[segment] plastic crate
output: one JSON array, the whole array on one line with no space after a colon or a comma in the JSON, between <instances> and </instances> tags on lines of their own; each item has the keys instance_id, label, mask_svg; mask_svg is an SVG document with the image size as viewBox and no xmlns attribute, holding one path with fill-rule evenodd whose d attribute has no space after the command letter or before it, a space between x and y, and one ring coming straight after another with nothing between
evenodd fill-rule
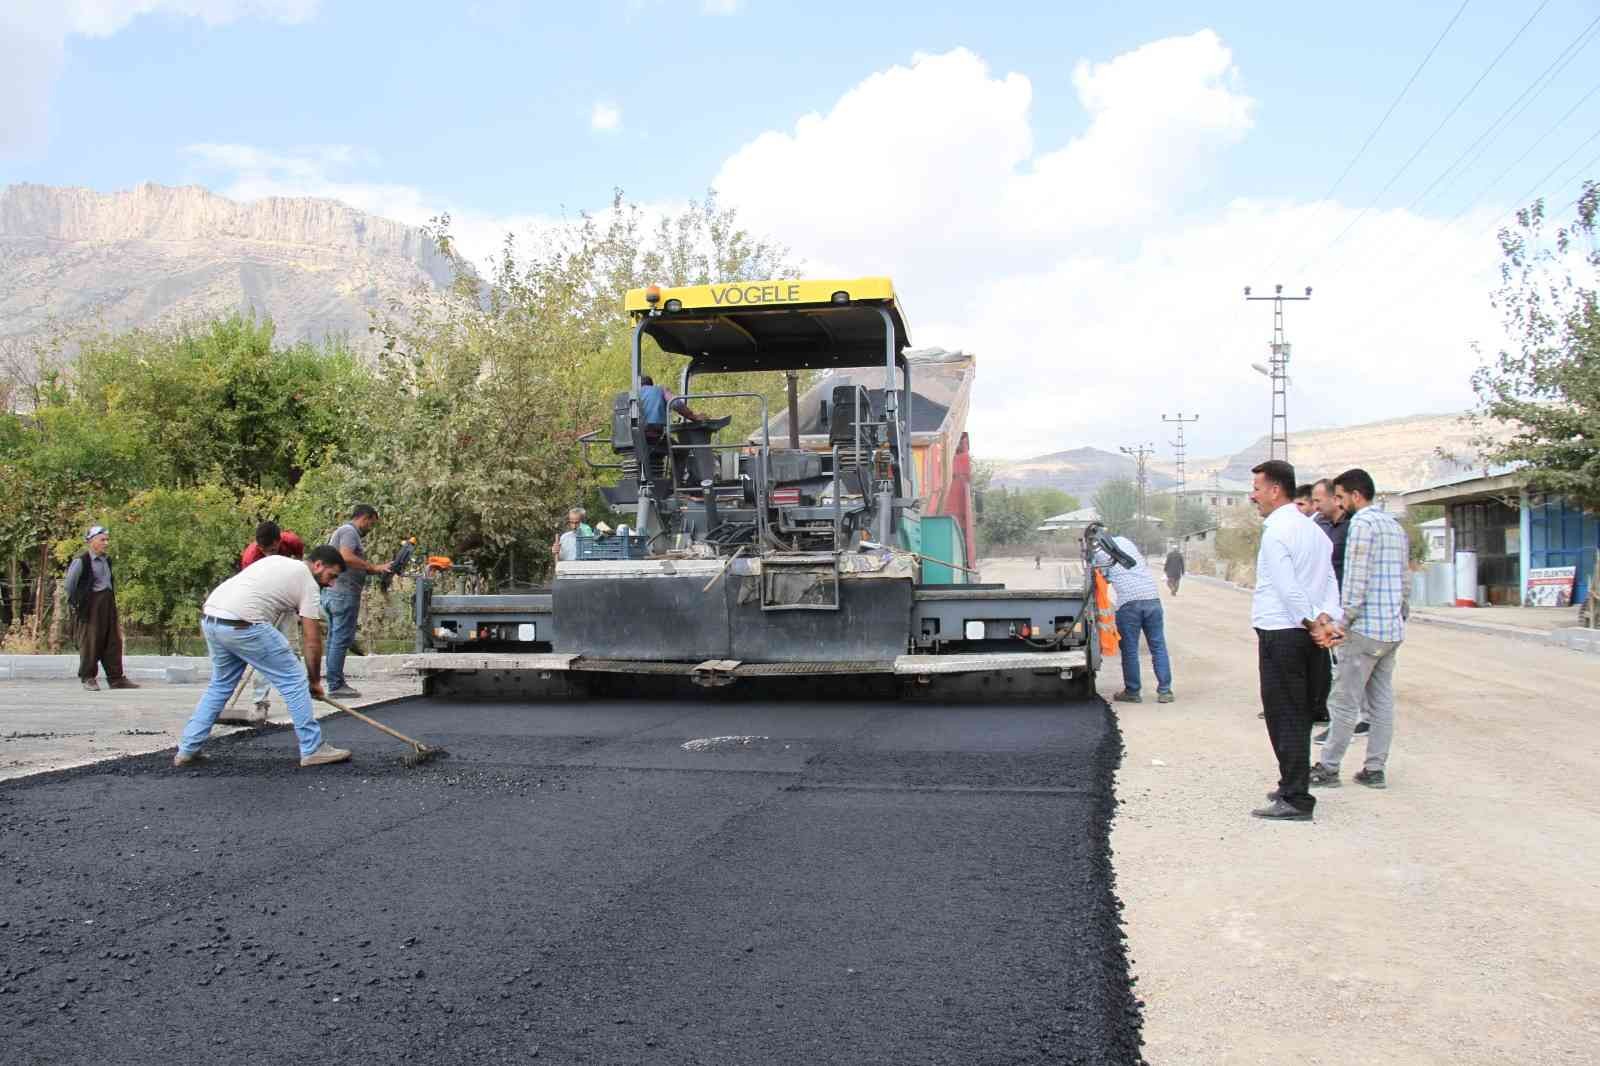
<instances>
[{"instance_id":1,"label":"plastic crate","mask_svg":"<svg viewBox=\"0 0 1600 1066\"><path fill-rule=\"evenodd\" d=\"M578 536L577 541L577 556L579 560L599 560L642 559L647 557L649 538L641 535L613 535L604 537Z\"/></svg>"}]
</instances>

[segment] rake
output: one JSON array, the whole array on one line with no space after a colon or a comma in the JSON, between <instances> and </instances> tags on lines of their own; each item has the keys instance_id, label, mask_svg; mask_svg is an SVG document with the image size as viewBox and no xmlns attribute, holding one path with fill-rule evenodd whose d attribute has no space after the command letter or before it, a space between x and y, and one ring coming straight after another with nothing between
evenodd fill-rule
<instances>
[{"instance_id":1,"label":"rake","mask_svg":"<svg viewBox=\"0 0 1600 1066\"><path fill-rule=\"evenodd\" d=\"M343 713L350 715L383 732L409 745L412 749L402 759L405 766L412 767L418 766L437 758L447 756L448 752L441 747L429 746L337 701L331 697L324 695L321 700Z\"/></svg>"}]
</instances>

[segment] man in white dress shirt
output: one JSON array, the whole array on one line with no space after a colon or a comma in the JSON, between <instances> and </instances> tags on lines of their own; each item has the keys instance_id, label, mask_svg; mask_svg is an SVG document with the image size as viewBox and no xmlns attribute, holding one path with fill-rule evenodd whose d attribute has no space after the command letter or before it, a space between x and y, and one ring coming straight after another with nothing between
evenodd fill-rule
<instances>
[{"instance_id":1,"label":"man in white dress shirt","mask_svg":"<svg viewBox=\"0 0 1600 1066\"><path fill-rule=\"evenodd\" d=\"M1278 788L1268 794L1268 806L1251 811L1256 818L1311 821L1315 800L1310 791L1311 721L1320 651L1337 637L1331 621L1340 614L1339 597L1331 564L1332 544L1314 522L1295 507L1295 471L1289 463L1274 459L1254 467L1251 499L1265 520L1256 567L1257 582L1252 605L1252 625L1257 632L1261 696L1266 724L1279 768Z\"/></svg>"}]
</instances>

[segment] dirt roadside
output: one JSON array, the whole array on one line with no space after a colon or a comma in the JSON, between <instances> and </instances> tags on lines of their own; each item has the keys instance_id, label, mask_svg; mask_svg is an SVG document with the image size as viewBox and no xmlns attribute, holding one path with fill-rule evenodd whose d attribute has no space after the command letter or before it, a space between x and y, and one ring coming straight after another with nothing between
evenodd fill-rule
<instances>
[{"instance_id":1,"label":"dirt roadside","mask_svg":"<svg viewBox=\"0 0 1600 1066\"><path fill-rule=\"evenodd\" d=\"M1600 660L1577 652L1436 627L1413 625L1398 665L1398 724L1386 792L1374 792L1349 783L1363 749L1359 741L1345 759L1343 788L1322 793L1315 824L1270 824L1247 816L1276 778L1259 711L1255 646L1245 591L1191 581L1165 603L1178 703L1117 706L1127 751L1116 786L1121 804L1111 838L1137 992L1145 1003L1146 1054L1151 1064L1340 1063L1355 1061L1456 1064L1593 1062L1600 1025L1600 798L1593 781L1600 758ZM1032 562L985 564L985 580L1032 582ZM1120 669L1109 663L1100 684L1107 696L1120 686Z\"/></svg>"}]
</instances>

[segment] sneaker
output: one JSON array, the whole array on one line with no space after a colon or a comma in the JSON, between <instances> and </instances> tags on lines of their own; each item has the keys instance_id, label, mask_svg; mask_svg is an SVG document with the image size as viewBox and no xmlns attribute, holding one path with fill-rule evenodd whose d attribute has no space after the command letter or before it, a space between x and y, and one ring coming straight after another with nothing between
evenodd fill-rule
<instances>
[{"instance_id":1,"label":"sneaker","mask_svg":"<svg viewBox=\"0 0 1600 1066\"><path fill-rule=\"evenodd\" d=\"M1364 769L1353 775L1353 780L1357 783L1373 789L1386 789L1386 783L1385 770L1368 770Z\"/></svg>"},{"instance_id":2,"label":"sneaker","mask_svg":"<svg viewBox=\"0 0 1600 1066\"><path fill-rule=\"evenodd\" d=\"M1175 694L1170 690L1158 690L1157 701L1160 704L1168 704L1175 701Z\"/></svg>"},{"instance_id":3,"label":"sneaker","mask_svg":"<svg viewBox=\"0 0 1600 1066\"><path fill-rule=\"evenodd\" d=\"M300 767L307 767L323 765L346 761L351 758L351 751L344 749L340 749L329 744L325 743L310 755L303 755L300 760Z\"/></svg>"},{"instance_id":4,"label":"sneaker","mask_svg":"<svg viewBox=\"0 0 1600 1066\"><path fill-rule=\"evenodd\" d=\"M99 691L100 687L97 679L93 678L81 679L82 687L87 690L95 691Z\"/></svg>"},{"instance_id":5,"label":"sneaker","mask_svg":"<svg viewBox=\"0 0 1600 1066\"><path fill-rule=\"evenodd\" d=\"M1313 742L1318 744L1325 743L1329 736L1331 729L1325 729L1313 737Z\"/></svg>"},{"instance_id":6,"label":"sneaker","mask_svg":"<svg viewBox=\"0 0 1600 1066\"><path fill-rule=\"evenodd\" d=\"M1319 763L1315 763L1310 770L1309 781L1310 787L1333 788L1340 787L1341 783L1338 770L1326 767Z\"/></svg>"},{"instance_id":7,"label":"sneaker","mask_svg":"<svg viewBox=\"0 0 1600 1066\"><path fill-rule=\"evenodd\" d=\"M338 699L345 700L360 698L362 694L357 690L347 684L343 684L337 688L328 691L328 695Z\"/></svg>"},{"instance_id":8,"label":"sneaker","mask_svg":"<svg viewBox=\"0 0 1600 1066\"><path fill-rule=\"evenodd\" d=\"M1142 703L1141 693L1124 690L1117 693L1113 696L1114 701L1128 703Z\"/></svg>"},{"instance_id":9,"label":"sneaker","mask_svg":"<svg viewBox=\"0 0 1600 1066\"><path fill-rule=\"evenodd\" d=\"M205 764L209 761L209 757L201 751L185 752L180 749L174 756L173 765L178 768L188 767Z\"/></svg>"},{"instance_id":10,"label":"sneaker","mask_svg":"<svg viewBox=\"0 0 1600 1066\"><path fill-rule=\"evenodd\" d=\"M1364 735L1370 732L1370 722L1363 721L1358 723L1354 728L1353 735L1359 736Z\"/></svg>"}]
</instances>

